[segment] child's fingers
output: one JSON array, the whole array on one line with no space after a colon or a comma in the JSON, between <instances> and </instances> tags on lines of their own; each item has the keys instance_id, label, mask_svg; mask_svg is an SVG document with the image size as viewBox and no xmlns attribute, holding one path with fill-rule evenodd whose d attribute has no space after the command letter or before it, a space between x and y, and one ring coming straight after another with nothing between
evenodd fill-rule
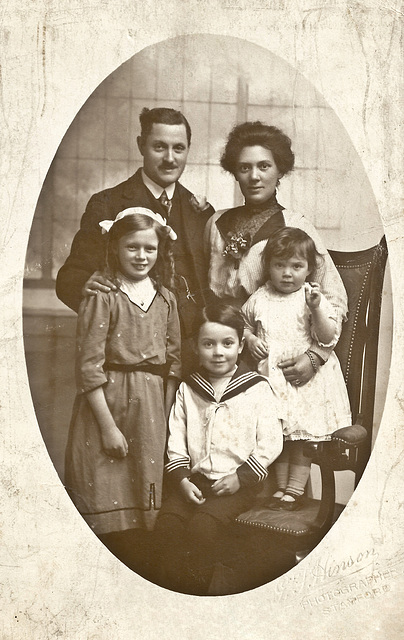
<instances>
[{"instance_id":1,"label":"child's fingers","mask_svg":"<svg viewBox=\"0 0 404 640\"><path fill-rule=\"evenodd\" d=\"M122 448L114 448L110 449L104 449L105 452L108 456L116 458L122 458L126 457L128 452L126 449Z\"/></svg>"},{"instance_id":2,"label":"child's fingers","mask_svg":"<svg viewBox=\"0 0 404 640\"><path fill-rule=\"evenodd\" d=\"M127 453L127 451L126 447L122 446L116 451L117 457L124 458L122 457L126 457Z\"/></svg>"},{"instance_id":3,"label":"child's fingers","mask_svg":"<svg viewBox=\"0 0 404 640\"><path fill-rule=\"evenodd\" d=\"M228 489L226 480L223 478L221 479L216 481L211 487L212 492L216 495L221 495L227 492L227 488Z\"/></svg>"},{"instance_id":4,"label":"child's fingers","mask_svg":"<svg viewBox=\"0 0 404 640\"><path fill-rule=\"evenodd\" d=\"M128 453L128 444L125 437L121 433L121 436L112 443L108 443L104 448L105 453L109 456L119 458L127 457L126 456Z\"/></svg>"},{"instance_id":5,"label":"child's fingers","mask_svg":"<svg viewBox=\"0 0 404 640\"><path fill-rule=\"evenodd\" d=\"M201 504L205 502L205 498L204 498L202 493L196 486L195 489L192 490L190 497L191 501L196 503Z\"/></svg>"},{"instance_id":6,"label":"child's fingers","mask_svg":"<svg viewBox=\"0 0 404 640\"><path fill-rule=\"evenodd\" d=\"M265 343L261 342L257 342L254 346L252 350L252 353L255 358L260 359L264 358L268 355L268 351L266 346Z\"/></svg>"},{"instance_id":7,"label":"child's fingers","mask_svg":"<svg viewBox=\"0 0 404 640\"><path fill-rule=\"evenodd\" d=\"M215 483L211 485L211 490L215 495L219 495L218 494L221 489L223 484L222 479L220 479L215 482Z\"/></svg>"},{"instance_id":8,"label":"child's fingers","mask_svg":"<svg viewBox=\"0 0 404 640\"><path fill-rule=\"evenodd\" d=\"M306 298L311 298L320 294L321 289L319 284L315 282L309 283L306 282L304 286L305 290Z\"/></svg>"}]
</instances>

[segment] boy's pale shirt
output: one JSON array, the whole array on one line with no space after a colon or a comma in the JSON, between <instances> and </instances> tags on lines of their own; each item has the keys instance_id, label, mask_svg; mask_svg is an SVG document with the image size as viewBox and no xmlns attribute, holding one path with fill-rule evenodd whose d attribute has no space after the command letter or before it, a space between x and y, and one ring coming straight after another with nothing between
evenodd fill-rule
<instances>
[{"instance_id":1,"label":"boy's pale shirt","mask_svg":"<svg viewBox=\"0 0 404 640\"><path fill-rule=\"evenodd\" d=\"M201 473L213 481L233 473L248 461L256 476L256 482L266 476L266 470L281 453L283 444L282 427L278 415L277 400L268 381L263 379L259 382L225 401L205 398L186 382L181 382L169 420L168 459L167 470L186 466L192 473Z\"/></svg>"}]
</instances>

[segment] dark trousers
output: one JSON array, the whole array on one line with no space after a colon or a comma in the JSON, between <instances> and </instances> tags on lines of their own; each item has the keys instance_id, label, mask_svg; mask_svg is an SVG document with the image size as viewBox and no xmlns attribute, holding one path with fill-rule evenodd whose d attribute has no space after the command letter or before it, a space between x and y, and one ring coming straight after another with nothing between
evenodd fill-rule
<instances>
[{"instance_id":1,"label":"dark trousers","mask_svg":"<svg viewBox=\"0 0 404 640\"><path fill-rule=\"evenodd\" d=\"M233 529L234 517L250 507L256 494L256 488L242 488L233 495L215 496L210 489L212 482L200 474L194 474L190 479L202 492L206 500L200 505L186 502L177 488L164 502L160 511L155 530L157 555L160 559L161 572L158 583L167 588L180 592L201 595L207 595L214 569L217 564L227 565L233 562L239 551Z\"/></svg>"}]
</instances>

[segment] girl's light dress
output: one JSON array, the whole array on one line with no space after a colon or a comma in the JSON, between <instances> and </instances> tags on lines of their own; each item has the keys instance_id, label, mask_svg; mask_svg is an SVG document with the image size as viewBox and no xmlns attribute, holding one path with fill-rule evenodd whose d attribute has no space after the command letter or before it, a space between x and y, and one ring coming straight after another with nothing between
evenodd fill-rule
<instances>
[{"instance_id":1,"label":"girl's light dress","mask_svg":"<svg viewBox=\"0 0 404 640\"><path fill-rule=\"evenodd\" d=\"M66 454L66 467L65 484L73 501L89 525L98 534L134 528L152 529L161 504L162 482L167 432L164 405L163 377L157 365L167 364L167 375L180 377L180 331L175 299L171 292L161 286L146 312L135 303L121 289L86 298L79 308L77 335L77 381L78 391L72 417ZM86 392L103 385L106 400L116 423L128 442L129 450L127 457L118 459L107 455L102 448L100 430L86 397Z\"/></svg>"},{"instance_id":2,"label":"girl's light dress","mask_svg":"<svg viewBox=\"0 0 404 640\"><path fill-rule=\"evenodd\" d=\"M337 429L351 424L351 416L348 395L337 356L332 352L326 363L322 365L310 381L301 387L293 385L286 381L281 369L277 366L279 362L302 354L311 346L313 337L317 339L311 326L311 312L305 301L304 287L294 293L284 294L276 291L270 282L257 290L247 301L242 309L246 321L246 325L256 336L265 341L269 351L269 356L258 363L258 372L267 376L278 398L285 439L292 440L304 439L319 440L329 439L332 432ZM323 296L321 302L330 317L335 319L335 311L329 302ZM336 334L332 343L324 346L336 346L340 333L340 328L336 321Z\"/></svg>"}]
</instances>

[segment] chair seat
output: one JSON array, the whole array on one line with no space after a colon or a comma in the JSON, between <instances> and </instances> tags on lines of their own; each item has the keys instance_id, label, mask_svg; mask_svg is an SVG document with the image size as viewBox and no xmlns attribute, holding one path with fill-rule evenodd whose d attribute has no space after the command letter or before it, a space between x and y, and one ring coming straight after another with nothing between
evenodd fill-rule
<instances>
[{"instance_id":1,"label":"chair seat","mask_svg":"<svg viewBox=\"0 0 404 640\"><path fill-rule=\"evenodd\" d=\"M276 511L262 505L257 505L248 511L241 514L236 518L236 523L269 530L278 533L286 534L297 537L310 535L317 530L313 526L319 511L320 505L320 501L315 499L307 498L299 510L293 511Z\"/></svg>"}]
</instances>

